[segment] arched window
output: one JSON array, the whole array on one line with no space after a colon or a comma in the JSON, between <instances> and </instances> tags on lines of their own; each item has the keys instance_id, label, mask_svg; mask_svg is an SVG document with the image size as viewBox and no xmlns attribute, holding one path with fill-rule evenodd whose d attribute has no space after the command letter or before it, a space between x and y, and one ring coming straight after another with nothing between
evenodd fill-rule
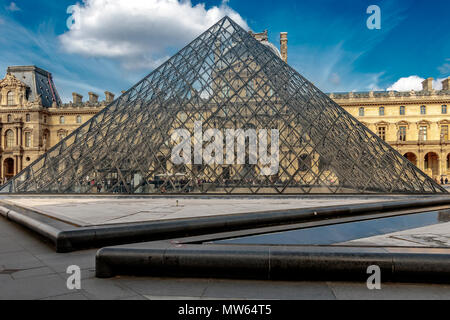
<instances>
[{"instance_id":1,"label":"arched window","mask_svg":"<svg viewBox=\"0 0 450 320\"><path fill-rule=\"evenodd\" d=\"M379 114L380 116L384 116L385 114L385 108L384 107L380 107L379 110Z\"/></svg>"},{"instance_id":2,"label":"arched window","mask_svg":"<svg viewBox=\"0 0 450 320\"><path fill-rule=\"evenodd\" d=\"M65 118L66 117L62 116L60 118L60 124L64 124L65 122Z\"/></svg>"},{"instance_id":3,"label":"arched window","mask_svg":"<svg viewBox=\"0 0 450 320\"><path fill-rule=\"evenodd\" d=\"M359 108L359 116L362 116L360 117L364 116L365 112L365 111L364 107L360 107L362 108Z\"/></svg>"},{"instance_id":4,"label":"arched window","mask_svg":"<svg viewBox=\"0 0 450 320\"><path fill-rule=\"evenodd\" d=\"M405 115L405 106L400 106L400 115Z\"/></svg>"},{"instance_id":5,"label":"arched window","mask_svg":"<svg viewBox=\"0 0 450 320\"><path fill-rule=\"evenodd\" d=\"M79 124L83 123L82 122L82 118L81 115L78 115L76 119L76 123Z\"/></svg>"},{"instance_id":6,"label":"arched window","mask_svg":"<svg viewBox=\"0 0 450 320\"><path fill-rule=\"evenodd\" d=\"M442 113L443 114L447 114L447 105L442 105L441 109Z\"/></svg>"},{"instance_id":7,"label":"arched window","mask_svg":"<svg viewBox=\"0 0 450 320\"><path fill-rule=\"evenodd\" d=\"M8 130L6 133L6 147L10 148L14 146L14 134L12 130Z\"/></svg>"},{"instance_id":8,"label":"arched window","mask_svg":"<svg viewBox=\"0 0 450 320\"><path fill-rule=\"evenodd\" d=\"M420 114L422 115L426 115L426 106L421 106L420 109Z\"/></svg>"},{"instance_id":9,"label":"arched window","mask_svg":"<svg viewBox=\"0 0 450 320\"><path fill-rule=\"evenodd\" d=\"M58 137L60 141L66 138L67 134L65 131L61 131L59 132L58 133Z\"/></svg>"},{"instance_id":10,"label":"arched window","mask_svg":"<svg viewBox=\"0 0 450 320\"><path fill-rule=\"evenodd\" d=\"M9 115L7 117L7 122L12 122L12 117L13 116Z\"/></svg>"},{"instance_id":11,"label":"arched window","mask_svg":"<svg viewBox=\"0 0 450 320\"><path fill-rule=\"evenodd\" d=\"M31 121L31 117L30 114L26 114L26 122L30 122Z\"/></svg>"},{"instance_id":12,"label":"arched window","mask_svg":"<svg viewBox=\"0 0 450 320\"><path fill-rule=\"evenodd\" d=\"M7 105L14 105L15 103L14 95L14 91L9 91L7 94Z\"/></svg>"}]
</instances>

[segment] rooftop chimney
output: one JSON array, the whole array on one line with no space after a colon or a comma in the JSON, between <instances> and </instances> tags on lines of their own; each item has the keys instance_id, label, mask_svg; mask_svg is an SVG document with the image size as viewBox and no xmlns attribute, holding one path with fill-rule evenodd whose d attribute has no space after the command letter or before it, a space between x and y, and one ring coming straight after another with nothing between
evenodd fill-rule
<instances>
[{"instance_id":1,"label":"rooftop chimney","mask_svg":"<svg viewBox=\"0 0 450 320\"><path fill-rule=\"evenodd\" d=\"M280 35L280 52L283 60L287 63L288 54L287 51L288 38L287 37L288 33L286 32L281 32Z\"/></svg>"},{"instance_id":2,"label":"rooftop chimney","mask_svg":"<svg viewBox=\"0 0 450 320\"><path fill-rule=\"evenodd\" d=\"M261 42L264 41L268 41L268 32L266 29L264 32L258 33L254 33L251 31L249 31L250 36L251 35L257 40Z\"/></svg>"},{"instance_id":3,"label":"rooftop chimney","mask_svg":"<svg viewBox=\"0 0 450 320\"><path fill-rule=\"evenodd\" d=\"M73 98L73 104L81 104L82 102L83 96L77 93L73 92L72 94Z\"/></svg>"},{"instance_id":4,"label":"rooftop chimney","mask_svg":"<svg viewBox=\"0 0 450 320\"><path fill-rule=\"evenodd\" d=\"M442 90L446 91L450 91L450 77L442 81Z\"/></svg>"},{"instance_id":5,"label":"rooftop chimney","mask_svg":"<svg viewBox=\"0 0 450 320\"><path fill-rule=\"evenodd\" d=\"M92 104L98 103L98 97L100 97L96 94L92 92L89 92L89 102Z\"/></svg>"},{"instance_id":6,"label":"rooftop chimney","mask_svg":"<svg viewBox=\"0 0 450 320\"><path fill-rule=\"evenodd\" d=\"M424 91L431 91L433 90L432 86L433 78L429 78L427 79L422 82L423 90Z\"/></svg>"},{"instance_id":7,"label":"rooftop chimney","mask_svg":"<svg viewBox=\"0 0 450 320\"><path fill-rule=\"evenodd\" d=\"M113 102L115 95L112 93L108 91L105 91L106 102L109 103Z\"/></svg>"}]
</instances>

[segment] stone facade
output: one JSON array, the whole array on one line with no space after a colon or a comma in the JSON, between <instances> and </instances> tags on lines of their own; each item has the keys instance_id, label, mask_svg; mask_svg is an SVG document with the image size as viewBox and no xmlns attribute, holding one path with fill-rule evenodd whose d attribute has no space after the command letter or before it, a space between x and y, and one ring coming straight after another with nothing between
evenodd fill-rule
<instances>
[{"instance_id":1,"label":"stone facade","mask_svg":"<svg viewBox=\"0 0 450 320\"><path fill-rule=\"evenodd\" d=\"M98 102L98 96L91 92L89 101L83 103L81 95L74 93L74 101L64 105L59 98L50 73L34 66L25 66L8 68L6 76L0 82L0 161L1 165L0 172L0 181L4 182L12 177L34 161L41 155L49 150L62 139L68 135L98 112L114 99L114 94L106 92L107 101Z\"/></svg>"},{"instance_id":2,"label":"stone facade","mask_svg":"<svg viewBox=\"0 0 450 320\"><path fill-rule=\"evenodd\" d=\"M443 90L434 90L432 86L433 78L428 78L423 83L423 90L417 92L413 91L407 92L374 92L329 94L332 99L379 136L431 177L440 182L446 178L450 179L450 141L449 137L450 119L450 77L442 82Z\"/></svg>"}]
</instances>

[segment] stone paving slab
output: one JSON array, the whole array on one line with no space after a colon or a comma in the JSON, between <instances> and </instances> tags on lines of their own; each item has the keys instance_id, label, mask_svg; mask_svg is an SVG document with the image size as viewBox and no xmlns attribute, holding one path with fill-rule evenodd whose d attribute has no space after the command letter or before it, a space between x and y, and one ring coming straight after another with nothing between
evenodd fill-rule
<instances>
[{"instance_id":1,"label":"stone paving slab","mask_svg":"<svg viewBox=\"0 0 450 320\"><path fill-rule=\"evenodd\" d=\"M149 221L155 221L225 215L252 212L261 212L273 210L298 209L303 208L319 207L365 203L371 203L399 199L399 197L386 197L373 198L367 197L358 197L348 198L344 197L314 198L287 198L283 199L277 198L228 198L224 199L216 198L207 199L201 198L160 198L138 199L104 198L33 198L2 198L2 201L13 204L81 226L103 225Z\"/></svg>"},{"instance_id":2,"label":"stone paving slab","mask_svg":"<svg viewBox=\"0 0 450 320\"><path fill-rule=\"evenodd\" d=\"M353 240L339 244L343 245L383 246L402 247L409 247L413 246L422 247L450 247L450 222L439 224L418 228L406 230L387 234Z\"/></svg>"}]
</instances>

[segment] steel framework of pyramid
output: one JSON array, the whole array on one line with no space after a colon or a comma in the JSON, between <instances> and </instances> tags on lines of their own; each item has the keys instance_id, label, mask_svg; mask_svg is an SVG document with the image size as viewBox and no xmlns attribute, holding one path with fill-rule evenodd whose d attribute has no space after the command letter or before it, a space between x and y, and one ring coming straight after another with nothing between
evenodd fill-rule
<instances>
[{"instance_id":1,"label":"steel framework of pyramid","mask_svg":"<svg viewBox=\"0 0 450 320\"><path fill-rule=\"evenodd\" d=\"M261 194L354 193L437 193L446 191L319 90L283 61L272 49L256 40L230 18L225 17L62 141L3 186L1 192L28 193L118 193ZM271 157L277 154L276 171L263 173L268 164L257 159L250 128L259 133L278 132L267 138L265 146L273 151ZM228 158L239 147L239 143L227 145L221 130L235 130L243 143L244 156L238 161L239 156ZM174 132L191 133L179 146L184 146L174 159L174 150L178 140L173 138ZM193 129L206 133L197 137ZM264 144L260 138L258 142L260 149ZM179 158L188 160L180 164ZM213 135L206 135L211 128Z\"/></svg>"}]
</instances>

